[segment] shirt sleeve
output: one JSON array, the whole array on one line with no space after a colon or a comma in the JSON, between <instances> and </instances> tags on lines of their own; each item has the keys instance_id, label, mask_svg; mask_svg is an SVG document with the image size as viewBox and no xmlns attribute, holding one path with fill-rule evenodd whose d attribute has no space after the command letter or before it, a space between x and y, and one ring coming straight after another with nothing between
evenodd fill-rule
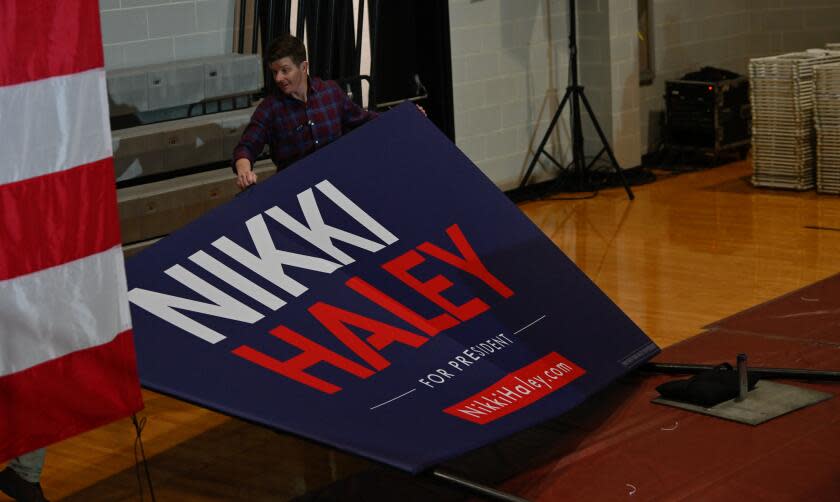
<instances>
[{"instance_id":1,"label":"shirt sleeve","mask_svg":"<svg viewBox=\"0 0 840 502\"><path fill-rule=\"evenodd\" d=\"M246 127L239 142L235 148L233 154L233 162L232 169L236 172L236 161L242 158L248 158L253 168L256 159L263 150L270 137L270 132L272 113L270 98L265 98L260 104L254 112L249 123Z\"/></svg>"},{"instance_id":2,"label":"shirt sleeve","mask_svg":"<svg viewBox=\"0 0 840 502\"><path fill-rule=\"evenodd\" d=\"M354 103L340 88L336 83L333 91L337 93L337 99L340 99L341 107L341 116L342 130L345 132L352 130L377 117L378 113L366 110Z\"/></svg>"}]
</instances>

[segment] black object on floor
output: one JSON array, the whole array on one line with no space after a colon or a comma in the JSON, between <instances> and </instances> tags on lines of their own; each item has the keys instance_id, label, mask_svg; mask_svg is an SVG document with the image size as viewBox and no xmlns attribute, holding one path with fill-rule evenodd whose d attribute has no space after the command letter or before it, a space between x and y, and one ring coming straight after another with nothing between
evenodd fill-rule
<instances>
[{"instance_id":1,"label":"black object on floor","mask_svg":"<svg viewBox=\"0 0 840 502\"><path fill-rule=\"evenodd\" d=\"M706 407L711 407L722 402L736 398L739 394L739 378L738 373L730 363L722 363L709 370L704 371L686 379L676 380L659 385L656 389L664 398L688 403ZM752 390L759 379L759 375L751 374L748 377L748 389Z\"/></svg>"}]
</instances>

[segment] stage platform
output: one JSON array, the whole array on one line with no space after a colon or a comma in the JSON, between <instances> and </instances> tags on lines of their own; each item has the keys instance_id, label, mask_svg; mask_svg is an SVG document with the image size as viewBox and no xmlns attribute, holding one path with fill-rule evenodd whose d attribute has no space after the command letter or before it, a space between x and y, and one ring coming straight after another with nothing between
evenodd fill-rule
<instances>
[{"instance_id":1,"label":"stage platform","mask_svg":"<svg viewBox=\"0 0 840 502\"><path fill-rule=\"evenodd\" d=\"M501 485L502 489L532 500L627 500L629 495L641 500L840 500L840 400L836 397L755 427L651 404L650 400L658 395L654 387L675 377L637 374L618 383L607 392L552 425L560 430L553 446L542 453L543 457ZM706 332L665 349L654 361L711 364L734 360L737 353L746 352L752 366L840 370L840 274L812 285L709 325ZM812 383L784 381L789 384L840 394L840 383Z\"/></svg>"},{"instance_id":2,"label":"stage platform","mask_svg":"<svg viewBox=\"0 0 840 502\"><path fill-rule=\"evenodd\" d=\"M450 470L517 496L536 501L716 500L809 501L840 500L840 400L836 397L754 427L651 403L659 384L680 377L634 373L565 416L478 451L446 466ZM735 363L736 353L747 352L751 366L836 370L840 368L840 274L706 326L705 332L665 349L654 361L699 364ZM439 494L431 484L414 482L383 470L375 476L370 471L299 500L385 500L400 493L399 485L412 484L408 500L424 500L422 495ZM839 394L840 383L810 383L784 379L784 383ZM460 497L446 490L447 500L456 500Z\"/></svg>"}]
</instances>

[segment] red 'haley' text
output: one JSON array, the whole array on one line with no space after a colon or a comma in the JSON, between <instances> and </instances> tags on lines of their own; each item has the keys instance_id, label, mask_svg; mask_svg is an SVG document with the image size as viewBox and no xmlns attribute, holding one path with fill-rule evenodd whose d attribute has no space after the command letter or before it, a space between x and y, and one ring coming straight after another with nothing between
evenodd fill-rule
<instances>
[{"instance_id":1,"label":"red 'haley' text","mask_svg":"<svg viewBox=\"0 0 840 502\"><path fill-rule=\"evenodd\" d=\"M309 288L288 274L284 266L330 274L356 260L335 245L334 240L374 254L399 239L325 179L315 187L333 203L372 234L363 236L324 223L311 187L297 195L305 221L305 225L275 205L263 213L332 259L278 250L261 213L245 222L256 255L223 235L212 243L213 248L276 286L281 291L269 291L201 249L188 257L190 261L253 300L257 305L247 305L199 277L179 263L164 271L168 276L210 301L209 303L134 287L129 293L129 301L207 343L215 344L225 339L224 335L187 316L182 311L198 313L254 324L265 317L259 310L276 311L288 303L279 296L284 293L298 298ZM244 344L234 348L233 354L319 391L331 394L341 390L340 386L308 373L307 369L319 363L328 364L363 380L388 367L391 363L381 352L393 342L417 348L439 333L477 316L491 307L477 296L457 306L442 294L454 284L442 274L427 280L418 279L411 271L428 260L438 261L478 279L504 299L515 293L487 269L457 224L446 229L447 249L426 241L380 266L391 275L441 309L442 313L428 319L357 275L346 281L344 285L415 328L411 331L318 300L306 310L365 364L360 363L330 349L284 325L279 325L270 331L271 335L300 350L298 354L284 361L275 358ZM351 330L350 325L370 334L362 339Z\"/></svg>"}]
</instances>

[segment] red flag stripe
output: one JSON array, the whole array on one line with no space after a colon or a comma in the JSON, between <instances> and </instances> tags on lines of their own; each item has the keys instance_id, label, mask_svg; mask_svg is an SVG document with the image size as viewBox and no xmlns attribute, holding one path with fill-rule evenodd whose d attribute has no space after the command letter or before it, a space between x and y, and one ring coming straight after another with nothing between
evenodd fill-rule
<instances>
[{"instance_id":1,"label":"red flag stripe","mask_svg":"<svg viewBox=\"0 0 840 502\"><path fill-rule=\"evenodd\" d=\"M2 0L0 4L0 19L2 23L0 30L0 86L4 86L79 72L103 66L102 38L99 19L98 2L90 0Z\"/></svg>"},{"instance_id":2,"label":"red flag stripe","mask_svg":"<svg viewBox=\"0 0 840 502\"><path fill-rule=\"evenodd\" d=\"M51 360L23 371L0 378L0 403L7 403L12 409L0 412L0 462L32 450L105 424L139 411L143 406L138 380L131 330L119 334L110 342Z\"/></svg>"},{"instance_id":3,"label":"red flag stripe","mask_svg":"<svg viewBox=\"0 0 840 502\"><path fill-rule=\"evenodd\" d=\"M114 184L113 160L109 157L83 166L0 186L0 280L5 280L88 256L108 249L120 243L119 223Z\"/></svg>"}]
</instances>

